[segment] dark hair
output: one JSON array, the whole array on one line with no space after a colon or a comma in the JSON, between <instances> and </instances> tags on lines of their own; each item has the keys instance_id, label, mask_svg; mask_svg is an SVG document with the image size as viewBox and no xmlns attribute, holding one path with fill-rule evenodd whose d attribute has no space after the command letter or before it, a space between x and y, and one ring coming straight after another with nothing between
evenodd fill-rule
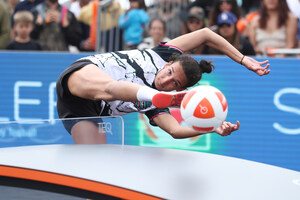
<instances>
[{"instance_id":1,"label":"dark hair","mask_svg":"<svg viewBox=\"0 0 300 200\"><path fill-rule=\"evenodd\" d=\"M207 18L209 19L208 26L212 26L217 24L218 15L221 13L220 6L220 2L221 4L222 0L215 0L213 5L209 13L209 17ZM241 15L241 12L236 0L231 0L229 1L232 6L232 10L229 12L231 12L239 19Z\"/></svg>"},{"instance_id":2,"label":"dark hair","mask_svg":"<svg viewBox=\"0 0 300 200\"><path fill-rule=\"evenodd\" d=\"M146 12L147 8L147 7L144 0L128 0L130 1L134 1L139 3L139 9L144 9Z\"/></svg>"},{"instance_id":3,"label":"dark hair","mask_svg":"<svg viewBox=\"0 0 300 200\"><path fill-rule=\"evenodd\" d=\"M277 27L279 28L287 23L289 10L286 0L282 0L278 1L277 12L278 10L278 16ZM268 11L264 3L264 1L261 1L260 10L259 27L263 29L266 28L268 22L267 22L269 18Z\"/></svg>"},{"instance_id":4,"label":"dark hair","mask_svg":"<svg viewBox=\"0 0 300 200\"><path fill-rule=\"evenodd\" d=\"M148 27L149 25L149 30L150 30L154 21L160 21L163 25L164 32L166 32L166 25L165 21L161 18L153 18L149 23Z\"/></svg>"},{"instance_id":5,"label":"dark hair","mask_svg":"<svg viewBox=\"0 0 300 200\"><path fill-rule=\"evenodd\" d=\"M229 41L236 49L241 50L240 39L240 35L238 31L237 26L236 27L237 22L235 22L234 25L235 30L233 36L233 41ZM220 33L220 27L219 25L216 32L223 37ZM215 52L213 51L219 52L218 50L214 49L212 49L213 52ZM210 53L213 54L217 54L219 53Z\"/></svg>"},{"instance_id":6,"label":"dark hair","mask_svg":"<svg viewBox=\"0 0 300 200\"><path fill-rule=\"evenodd\" d=\"M181 65L186 76L188 81L187 85L184 86L186 87L190 87L194 85L201 80L203 72L204 73L211 73L214 68L215 68L211 61L207 61L204 59L201 60L199 64L198 61L191 57L186 55L182 55L173 61L175 62L179 62Z\"/></svg>"}]
</instances>

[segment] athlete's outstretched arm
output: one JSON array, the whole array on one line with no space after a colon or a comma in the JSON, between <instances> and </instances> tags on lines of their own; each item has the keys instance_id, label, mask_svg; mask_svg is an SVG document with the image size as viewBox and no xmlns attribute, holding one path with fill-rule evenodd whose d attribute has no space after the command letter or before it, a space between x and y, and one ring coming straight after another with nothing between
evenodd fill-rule
<instances>
[{"instance_id":1,"label":"athlete's outstretched arm","mask_svg":"<svg viewBox=\"0 0 300 200\"><path fill-rule=\"evenodd\" d=\"M269 65L267 60L262 62L259 62L247 56L245 56L241 53L225 39L219 35L215 33L208 28L204 28L197 31L192 32L178 37L166 43L168 45L172 45L178 47L184 51L188 51L193 49L203 44L205 44L209 46L222 52L238 63L240 63L250 70L261 76L267 74L271 71L268 69ZM266 67L262 67L262 65L266 64L268 65Z\"/></svg>"},{"instance_id":2,"label":"athlete's outstretched arm","mask_svg":"<svg viewBox=\"0 0 300 200\"><path fill-rule=\"evenodd\" d=\"M171 135L172 137L177 139L188 138L204 134L206 133L200 133L188 127L182 127L172 115L168 114L162 114L154 118L154 122L162 129ZM239 129L240 124L238 121L236 125L229 122L223 122L223 123L220 127L215 130L216 133L222 136L226 136Z\"/></svg>"}]
</instances>

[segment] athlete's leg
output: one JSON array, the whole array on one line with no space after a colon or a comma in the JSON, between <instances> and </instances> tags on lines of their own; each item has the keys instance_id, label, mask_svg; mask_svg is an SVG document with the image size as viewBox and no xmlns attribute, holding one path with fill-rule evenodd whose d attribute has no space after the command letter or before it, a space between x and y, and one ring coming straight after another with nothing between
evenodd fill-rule
<instances>
[{"instance_id":1,"label":"athlete's leg","mask_svg":"<svg viewBox=\"0 0 300 200\"><path fill-rule=\"evenodd\" d=\"M96 125L95 122L84 120L85 121L80 121L73 126L71 130L71 134L75 144L105 144L107 143L106 139L106 135L105 132Z\"/></svg>"},{"instance_id":2,"label":"athlete's leg","mask_svg":"<svg viewBox=\"0 0 300 200\"><path fill-rule=\"evenodd\" d=\"M89 64L84 67L76 71L71 74L68 80L68 87L71 94L79 97L94 100L100 100L111 101L115 100L130 101L153 101L153 97L158 93L163 95L157 95L156 99L153 104L155 106L159 108L174 106L178 107L185 93L180 92L179 95L173 95L173 93L162 93L149 87L142 86L134 83L122 81L116 81L109 75L103 71L99 69L95 64Z\"/></svg>"},{"instance_id":3,"label":"athlete's leg","mask_svg":"<svg viewBox=\"0 0 300 200\"><path fill-rule=\"evenodd\" d=\"M140 85L129 82L121 81L116 81L109 75L100 69L96 65L90 64L76 71L71 74L68 80L68 87L71 93L76 96L83 98L94 100L100 100L111 101L115 100L130 101L137 101L137 95L138 91L141 87ZM152 91L156 90L149 88L147 88Z\"/></svg>"}]
</instances>

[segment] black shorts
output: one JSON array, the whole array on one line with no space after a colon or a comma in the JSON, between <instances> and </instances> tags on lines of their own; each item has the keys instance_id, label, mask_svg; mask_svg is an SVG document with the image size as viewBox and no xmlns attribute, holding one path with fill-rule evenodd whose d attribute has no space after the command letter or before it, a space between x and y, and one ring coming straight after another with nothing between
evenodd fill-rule
<instances>
[{"instance_id":1,"label":"black shorts","mask_svg":"<svg viewBox=\"0 0 300 200\"><path fill-rule=\"evenodd\" d=\"M92 117L96 117L100 116L100 111L102 116L107 116L106 111L107 109L101 107L101 101L96 101L82 98L72 95L69 90L67 82L70 75L74 72L89 64L94 64L88 60L81 60L75 62L68 67L59 77L56 83L57 99L57 109L59 118L69 118ZM77 122L81 121L81 119L75 120L62 120L63 123L67 131L70 133L72 128ZM89 120L95 123L99 123L98 119L93 118Z\"/></svg>"}]
</instances>

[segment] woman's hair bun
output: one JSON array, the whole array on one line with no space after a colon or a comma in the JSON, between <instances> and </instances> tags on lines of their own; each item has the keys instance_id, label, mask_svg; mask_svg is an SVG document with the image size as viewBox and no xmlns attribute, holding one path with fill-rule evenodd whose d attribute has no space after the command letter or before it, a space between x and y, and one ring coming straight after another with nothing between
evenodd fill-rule
<instances>
[{"instance_id":1,"label":"woman's hair bun","mask_svg":"<svg viewBox=\"0 0 300 200\"><path fill-rule=\"evenodd\" d=\"M199 64L199 66L203 73L211 73L214 68L215 68L213 64L212 65L212 61L208 61L204 59L202 59Z\"/></svg>"}]
</instances>

